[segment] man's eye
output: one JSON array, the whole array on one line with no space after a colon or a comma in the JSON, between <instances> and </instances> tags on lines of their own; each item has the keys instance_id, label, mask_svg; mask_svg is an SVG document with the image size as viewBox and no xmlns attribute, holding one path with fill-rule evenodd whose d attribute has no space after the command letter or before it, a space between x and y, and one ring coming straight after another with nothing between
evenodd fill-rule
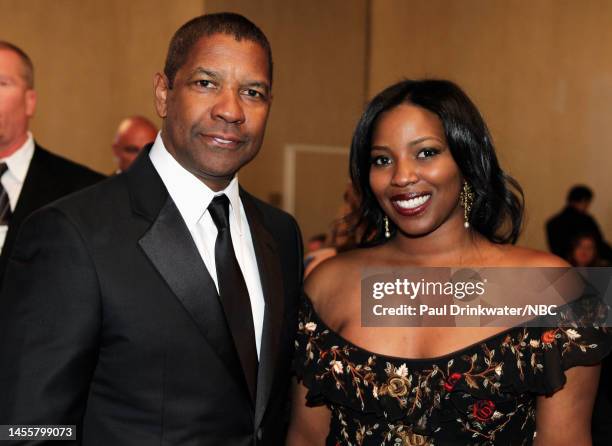
<instances>
[{"instance_id":1,"label":"man's eye","mask_svg":"<svg viewBox=\"0 0 612 446\"><path fill-rule=\"evenodd\" d=\"M417 155L418 160L419 159L423 159L432 157L438 154L439 150L432 148L426 148L421 150L420 150Z\"/></svg>"},{"instance_id":2,"label":"man's eye","mask_svg":"<svg viewBox=\"0 0 612 446\"><path fill-rule=\"evenodd\" d=\"M382 156L376 156L371 158L371 164L377 166L382 166L387 165L391 163L391 159L389 157L380 155Z\"/></svg>"},{"instance_id":3,"label":"man's eye","mask_svg":"<svg viewBox=\"0 0 612 446\"><path fill-rule=\"evenodd\" d=\"M207 80L198 80L196 81L195 82L196 86L204 88L211 88L213 87L213 83L211 81Z\"/></svg>"},{"instance_id":4,"label":"man's eye","mask_svg":"<svg viewBox=\"0 0 612 446\"><path fill-rule=\"evenodd\" d=\"M246 95L253 98L264 98L264 94L259 91L252 89L246 89L245 92Z\"/></svg>"}]
</instances>

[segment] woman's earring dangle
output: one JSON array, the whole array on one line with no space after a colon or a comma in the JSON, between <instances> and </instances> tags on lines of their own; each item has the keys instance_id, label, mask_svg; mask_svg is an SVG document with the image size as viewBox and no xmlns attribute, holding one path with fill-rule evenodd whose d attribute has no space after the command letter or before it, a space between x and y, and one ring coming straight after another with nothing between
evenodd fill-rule
<instances>
[{"instance_id":1,"label":"woman's earring dangle","mask_svg":"<svg viewBox=\"0 0 612 446\"><path fill-rule=\"evenodd\" d=\"M470 226L469 220L474 198L474 195L471 187L468 182L464 182L461 193L459 197L460 203L464 210L464 226L467 230Z\"/></svg>"},{"instance_id":2,"label":"woman's earring dangle","mask_svg":"<svg viewBox=\"0 0 612 446\"><path fill-rule=\"evenodd\" d=\"M384 234L386 239L388 239L392 236L391 235L389 227L389 221L387 216L385 214L384 219L384 226L385 232Z\"/></svg>"}]
</instances>

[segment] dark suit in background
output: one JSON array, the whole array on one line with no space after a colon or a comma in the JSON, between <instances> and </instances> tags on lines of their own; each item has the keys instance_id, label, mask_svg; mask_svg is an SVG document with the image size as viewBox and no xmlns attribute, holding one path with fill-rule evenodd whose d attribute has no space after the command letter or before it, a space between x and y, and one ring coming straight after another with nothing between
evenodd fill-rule
<instances>
[{"instance_id":1,"label":"dark suit in background","mask_svg":"<svg viewBox=\"0 0 612 446\"><path fill-rule=\"evenodd\" d=\"M34 152L28 168L25 180L15 208L12 214L4 245L0 255L0 287L3 280L9 256L22 223L32 212L57 199L93 184L104 178L102 175L83 166L51 153L36 144Z\"/></svg>"},{"instance_id":2,"label":"dark suit in background","mask_svg":"<svg viewBox=\"0 0 612 446\"><path fill-rule=\"evenodd\" d=\"M578 211L568 204L561 212L550 219L546 225L548 244L551 252L560 257L567 259L570 254L570 250L575 237L583 235L592 235L596 241L599 257L612 263L612 249L606 242L595 219L587 213Z\"/></svg>"},{"instance_id":3,"label":"dark suit in background","mask_svg":"<svg viewBox=\"0 0 612 446\"><path fill-rule=\"evenodd\" d=\"M180 445L184 446L283 445L292 348L302 276L302 241L293 218L241 191L241 198L251 229L265 301L265 309L256 400L252 401L215 287L185 223L152 164L146 149L129 171L51 205L33 215L25 225L10 262L0 310L0 420L2 424L76 424L82 444L90 446Z\"/></svg>"}]
</instances>

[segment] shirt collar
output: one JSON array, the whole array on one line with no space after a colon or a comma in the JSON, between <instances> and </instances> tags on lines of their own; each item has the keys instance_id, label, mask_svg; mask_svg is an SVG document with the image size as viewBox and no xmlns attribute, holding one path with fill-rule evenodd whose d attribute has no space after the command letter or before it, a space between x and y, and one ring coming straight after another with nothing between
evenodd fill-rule
<instances>
[{"instance_id":1,"label":"shirt collar","mask_svg":"<svg viewBox=\"0 0 612 446\"><path fill-rule=\"evenodd\" d=\"M35 146L32 134L28 132L26 140L22 146L9 156L0 160L0 162L3 162L7 164L8 170L20 183L24 182L34 151Z\"/></svg>"},{"instance_id":2,"label":"shirt collar","mask_svg":"<svg viewBox=\"0 0 612 446\"><path fill-rule=\"evenodd\" d=\"M159 132L150 151L149 156L153 164L189 229L193 228L204 215L212 199L217 195L225 194L229 199L231 211L230 215L231 223L242 234L241 204L240 200L238 178L234 177L226 188L218 192L213 191L194 175L179 164L166 148Z\"/></svg>"}]
</instances>

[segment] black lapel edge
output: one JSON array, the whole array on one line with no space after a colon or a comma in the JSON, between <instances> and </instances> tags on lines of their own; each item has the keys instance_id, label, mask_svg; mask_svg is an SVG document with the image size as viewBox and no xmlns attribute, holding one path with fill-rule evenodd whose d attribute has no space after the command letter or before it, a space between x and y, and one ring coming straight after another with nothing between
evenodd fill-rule
<instances>
[{"instance_id":1,"label":"black lapel edge","mask_svg":"<svg viewBox=\"0 0 612 446\"><path fill-rule=\"evenodd\" d=\"M273 384L280 346L280 337L284 320L284 293L282 271L276 243L270 232L263 223L263 214L257 207L250 195L241 189L241 198L247 217L255 251L265 304L264 317L260 353L260 364L258 376L257 396L255 416L255 426L259 425L265 412Z\"/></svg>"}]
</instances>

